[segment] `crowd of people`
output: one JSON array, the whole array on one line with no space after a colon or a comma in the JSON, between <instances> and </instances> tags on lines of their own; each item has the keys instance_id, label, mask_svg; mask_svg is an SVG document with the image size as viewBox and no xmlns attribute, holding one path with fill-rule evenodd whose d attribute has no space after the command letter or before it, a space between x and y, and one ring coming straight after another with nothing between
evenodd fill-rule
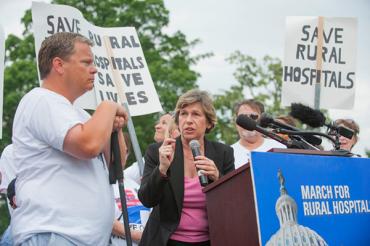
<instances>
[{"instance_id":1,"label":"crowd of people","mask_svg":"<svg viewBox=\"0 0 370 246\"><path fill-rule=\"evenodd\" d=\"M111 133L117 131L122 159L121 163L124 168L130 151L129 137L122 132L128 119L127 111L119 104L109 101L102 101L91 116L85 111L73 104L75 100L93 87L96 70L89 40L79 34L67 33L57 33L44 40L39 51L38 62L42 85L26 94L19 103L14 120L12 144L6 147L1 155L0 170L2 175L0 190L8 191L9 210L11 223L2 237L1 245L125 245L125 232L122 217L122 207L117 184L109 184L108 171L111 160ZM134 244L143 246L210 245L206 198L197 175L205 175L209 183L215 182L224 175L249 162L251 151L267 151L273 148L286 148L282 144L266 137L256 131L250 131L235 125L240 139L231 146L207 139L207 134L216 126L217 118L211 97L207 92L195 89L179 96L174 112L162 114L154 128L154 143L147 148L144 158L145 167L142 174L138 163L134 163L124 170L124 182L130 225L130 234ZM255 99L240 101L234 108L234 117L244 114L258 122L264 112L264 105ZM350 151L358 140L359 127L353 120L339 119L335 123L351 129L355 132L351 139L340 137L341 148ZM193 139L199 142L199 155L194 156L190 144ZM289 117L283 116L278 119L292 125L296 123Z\"/></svg>"}]
</instances>

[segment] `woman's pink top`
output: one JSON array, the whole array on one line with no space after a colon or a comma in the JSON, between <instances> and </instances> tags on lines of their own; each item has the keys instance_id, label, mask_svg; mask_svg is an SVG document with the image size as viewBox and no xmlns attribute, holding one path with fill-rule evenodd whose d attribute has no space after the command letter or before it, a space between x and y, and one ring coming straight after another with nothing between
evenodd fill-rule
<instances>
[{"instance_id":1,"label":"woman's pink top","mask_svg":"<svg viewBox=\"0 0 370 246\"><path fill-rule=\"evenodd\" d=\"M176 231L172 234L170 238L174 240L186 242L201 242L209 240L209 231L207 215L206 204L206 197L202 190L198 177L190 178L184 177L184 196L183 205L180 222L178 226Z\"/></svg>"}]
</instances>

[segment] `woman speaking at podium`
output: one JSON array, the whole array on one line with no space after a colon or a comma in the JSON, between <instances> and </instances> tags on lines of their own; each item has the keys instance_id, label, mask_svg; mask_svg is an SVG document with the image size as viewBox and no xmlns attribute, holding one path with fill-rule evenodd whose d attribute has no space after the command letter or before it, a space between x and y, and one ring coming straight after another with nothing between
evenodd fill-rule
<instances>
[{"instance_id":1,"label":"woman speaking at podium","mask_svg":"<svg viewBox=\"0 0 370 246\"><path fill-rule=\"evenodd\" d=\"M191 245L210 245L209 231L206 207L206 199L198 175L209 182L217 181L222 175L234 170L234 160L232 148L221 143L207 140L204 135L212 130L216 122L216 116L212 101L208 93L195 89L187 92L179 98L175 111L175 121L179 128L181 134L177 139L167 138L162 142L150 145L146 151L144 172L141 186L139 190L139 198L145 207L154 207L146 226L140 245L145 246L154 245L158 246Z\"/></svg>"}]
</instances>

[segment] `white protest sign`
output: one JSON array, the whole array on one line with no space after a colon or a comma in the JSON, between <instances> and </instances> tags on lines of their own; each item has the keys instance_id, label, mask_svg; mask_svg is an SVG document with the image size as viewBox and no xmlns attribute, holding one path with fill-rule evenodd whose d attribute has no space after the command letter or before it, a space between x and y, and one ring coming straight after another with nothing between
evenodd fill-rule
<instances>
[{"instance_id":1,"label":"white protest sign","mask_svg":"<svg viewBox=\"0 0 370 246\"><path fill-rule=\"evenodd\" d=\"M0 139L2 138L2 134L3 116L3 101L4 95L3 97L4 79L4 75L5 55L5 36L4 31L1 25L0 26L0 127Z\"/></svg>"},{"instance_id":2,"label":"white protest sign","mask_svg":"<svg viewBox=\"0 0 370 246\"><path fill-rule=\"evenodd\" d=\"M161 105L151 77L149 71L135 28L129 27L104 28L95 26L86 21L79 10L69 6L63 5L57 5L34 2L32 4L32 14L36 53L39 51L42 41L47 37L58 32L72 32L82 34L91 40L94 44L92 51L94 54L94 62L98 71L95 77L94 88L91 92L86 93L75 102L85 109L95 109L98 104L103 100L113 100L119 103L119 99L117 92L116 83L121 83L119 87L123 88L123 93L132 116L142 115L162 111ZM106 37L112 51L109 55L105 46L104 37ZM119 76L115 76L111 73L114 69ZM112 79L118 77L119 81Z\"/></svg>"},{"instance_id":3,"label":"white protest sign","mask_svg":"<svg viewBox=\"0 0 370 246\"><path fill-rule=\"evenodd\" d=\"M354 105L356 79L356 50L357 20L354 18L322 18L323 22L323 34L321 39L317 29L321 28L318 24L319 17L287 17L286 22L286 31L285 50L283 66L282 103L284 106L288 106L292 103L302 103L312 107L314 105L315 93L315 84L319 81L320 94L319 98L320 102L320 108L331 109L351 109ZM322 46L322 57L317 55L317 45Z\"/></svg>"}]
</instances>

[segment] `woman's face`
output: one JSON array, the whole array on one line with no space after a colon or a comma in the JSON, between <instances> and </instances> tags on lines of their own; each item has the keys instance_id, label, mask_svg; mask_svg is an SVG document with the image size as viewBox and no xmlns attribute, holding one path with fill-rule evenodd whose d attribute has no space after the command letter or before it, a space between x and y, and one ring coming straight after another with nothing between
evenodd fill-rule
<instances>
[{"instance_id":1,"label":"woman's face","mask_svg":"<svg viewBox=\"0 0 370 246\"><path fill-rule=\"evenodd\" d=\"M204 111L200 102L195 102L197 103L190 104L180 110L178 122L179 122L179 128L182 138L188 142L194 139L200 140L204 137L206 129L211 127L205 115Z\"/></svg>"},{"instance_id":2,"label":"woman's face","mask_svg":"<svg viewBox=\"0 0 370 246\"><path fill-rule=\"evenodd\" d=\"M167 128L168 123L171 119L173 117L169 114L164 114L166 115L161 116L159 120L155 126L155 132L154 139L156 142L160 142L164 140L165 134L165 132Z\"/></svg>"},{"instance_id":3,"label":"woman's face","mask_svg":"<svg viewBox=\"0 0 370 246\"><path fill-rule=\"evenodd\" d=\"M248 140L248 142L255 142L262 136L256 131L250 131L246 130L241 127L237 125L236 124L237 129L240 139ZM260 113L252 108L248 105L244 104L239 108L237 116L238 115L245 114L249 117L255 120L256 120L260 117Z\"/></svg>"},{"instance_id":4,"label":"woman's face","mask_svg":"<svg viewBox=\"0 0 370 246\"><path fill-rule=\"evenodd\" d=\"M346 150L351 151L352 148L355 144L356 142L354 134L351 139L345 138L347 137L340 136L339 140L340 144L340 148Z\"/></svg>"}]
</instances>

